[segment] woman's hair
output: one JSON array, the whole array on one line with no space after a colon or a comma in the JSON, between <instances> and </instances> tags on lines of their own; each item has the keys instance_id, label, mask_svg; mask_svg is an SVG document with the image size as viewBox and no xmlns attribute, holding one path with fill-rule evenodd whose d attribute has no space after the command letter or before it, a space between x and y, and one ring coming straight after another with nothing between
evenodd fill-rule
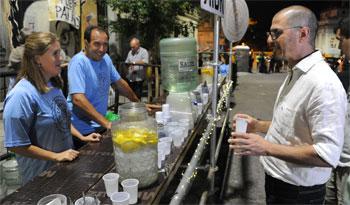
<instances>
[{"instance_id":1,"label":"woman's hair","mask_svg":"<svg viewBox=\"0 0 350 205\"><path fill-rule=\"evenodd\" d=\"M20 79L25 78L34 85L34 87L42 93L45 93L49 91L49 88L42 72L41 66L36 61L36 56L40 56L46 53L46 52L54 42L58 41L58 39L53 33L47 32L36 32L26 37L25 47L20 71L17 77L17 83ZM63 84L62 80L59 75L51 78L50 81L54 87L61 88Z\"/></svg>"},{"instance_id":2,"label":"woman's hair","mask_svg":"<svg viewBox=\"0 0 350 205\"><path fill-rule=\"evenodd\" d=\"M341 35L348 39L349 37L350 39L350 28L349 30L350 19L349 17L345 17L347 18L342 19L339 24L340 31L340 35Z\"/></svg>"}]
</instances>

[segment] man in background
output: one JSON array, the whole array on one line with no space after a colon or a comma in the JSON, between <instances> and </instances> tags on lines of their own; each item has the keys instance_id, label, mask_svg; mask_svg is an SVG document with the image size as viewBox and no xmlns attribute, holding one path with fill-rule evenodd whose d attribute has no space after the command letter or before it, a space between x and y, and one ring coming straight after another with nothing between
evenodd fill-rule
<instances>
[{"instance_id":1,"label":"man in background","mask_svg":"<svg viewBox=\"0 0 350 205\"><path fill-rule=\"evenodd\" d=\"M128 54L127 58L125 62L128 66L128 71L127 75L128 83L139 99L141 99L142 95L142 87L145 77L145 73L146 67L143 65L149 63L149 56L148 51L144 48L140 46L140 40L136 38L132 38L130 42L130 47L131 49Z\"/></svg>"}]
</instances>

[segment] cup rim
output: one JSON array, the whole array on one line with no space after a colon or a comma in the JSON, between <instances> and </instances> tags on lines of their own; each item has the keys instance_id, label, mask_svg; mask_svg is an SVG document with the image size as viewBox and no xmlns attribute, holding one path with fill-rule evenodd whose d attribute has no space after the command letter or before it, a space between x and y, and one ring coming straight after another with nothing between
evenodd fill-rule
<instances>
[{"instance_id":1,"label":"cup rim","mask_svg":"<svg viewBox=\"0 0 350 205\"><path fill-rule=\"evenodd\" d=\"M74 203L74 205L76 205L76 203L77 203L82 200L83 200L83 197L81 197L77 199ZM85 196L85 199L90 198L88 199L92 199L95 203L95 198L91 196ZM101 203L99 199L97 197L97 203L100 204Z\"/></svg>"},{"instance_id":2,"label":"cup rim","mask_svg":"<svg viewBox=\"0 0 350 205\"><path fill-rule=\"evenodd\" d=\"M238 117L237 116L236 121L241 120L242 121L246 121L247 123L247 119L246 118Z\"/></svg>"},{"instance_id":3,"label":"cup rim","mask_svg":"<svg viewBox=\"0 0 350 205\"><path fill-rule=\"evenodd\" d=\"M139 182L139 180L134 178L130 178L128 179L124 179L121 183L121 184L123 187L127 187L138 186ZM131 185L126 185L126 183L130 182L128 183L133 182L135 183Z\"/></svg>"},{"instance_id":4,"label":"cup rim","mask_svg":"<svg viewBox=\"0 0 350 205\"><path fill-rule=\"evenodd\" d=\"M111 194L110 198L112 202L122 202L126 200L129 200L130 198L130 194L127 192L115 192ZM120 196L124 198L117 200L113 200L113 196L114 196L117 195L122 195Z\"/></svg>"},{"instance_id":5,"label":"cup rim","mask_svg":"<svg viewBox=\"0 0 350 205\"><path fill-rule=\"evenodd\" d=\"M103 175L102 179L105 181L110 181L115 179L119 179L120 175L117 173L108 173L104 175Z\"/></svg>"},{"instance_id":6,"label":"cup rim","mask_svg":"<svg viewBox=\"0 0 350 205\"><path fill-rule=\"evenodd\" d=\"M49 194L51 195L47 195L39 199L39 201L38 200L37 204L41 204L38 202L41 202L45 201L49 199L52 201L53 200L57 198L59 198L61 200L63 199L67 204L68 199L67 196L66 196L62 194ZM50 199L51 197L53 199Z\"/></svg>"}]
</instances>

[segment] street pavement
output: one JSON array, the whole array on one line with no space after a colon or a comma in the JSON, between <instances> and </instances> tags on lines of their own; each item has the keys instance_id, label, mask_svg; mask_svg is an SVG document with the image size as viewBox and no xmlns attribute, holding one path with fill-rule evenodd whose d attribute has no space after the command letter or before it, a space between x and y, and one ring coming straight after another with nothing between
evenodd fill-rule
<instances>
[{"instance_id":1,"label":"street pavement","mask_svg":"<svg viewBox=\"0 0 350 205\"><path fill-rule=\"evenodd\" d=\"M238 81L238 85L234 93L234 100L236 104L233 110L233 114L238 113L245 113L260 119L268 120L272 120L272 112L275 99L277 95L278 89L286 76L286 73L261 74L259 73L239 73ZM238 156L233 156L231 162L231 168L228 177L226 191L224 195L224 200L225 204L250 205L261 205L265 204L264 179L264 172L257 156L246 156L242 157Z\"/></svg>"}]
</instances>

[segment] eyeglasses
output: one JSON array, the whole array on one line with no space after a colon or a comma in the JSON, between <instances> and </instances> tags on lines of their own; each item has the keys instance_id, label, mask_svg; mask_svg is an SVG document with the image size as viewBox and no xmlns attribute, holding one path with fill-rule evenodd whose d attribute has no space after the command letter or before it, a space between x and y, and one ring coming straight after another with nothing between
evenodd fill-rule
<instances>
[{"instance_id":1,"label":"eyeglasses","mask_svg":"<svg viewBox=\"0 0 350 205\"><path fill-rule=\"evenodd\" d=\"M268 35L266 36L271 36L271 39L274 40L278 39L283 33L285 30L299 28L299 29L303 27L304 26L293 26L295 27L291 27L283 29L272 29L266 33Z\"/></svg>"}]
</instances>

